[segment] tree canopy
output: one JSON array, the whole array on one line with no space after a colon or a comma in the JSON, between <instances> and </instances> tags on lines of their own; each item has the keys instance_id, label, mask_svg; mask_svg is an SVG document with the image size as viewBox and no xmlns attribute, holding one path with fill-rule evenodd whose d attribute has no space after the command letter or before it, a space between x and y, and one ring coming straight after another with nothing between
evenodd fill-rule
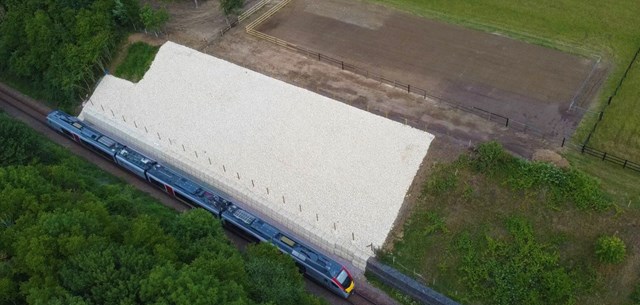
<instances>
[{"instance_id":1,"label":"tree canopy","mask_svg":"<svg viewBox=\"0 0 640 305\"><path fill-rule=\"evenodd\" d=\"M138 0L52 0L48 1L36 0L4 0L2 5L0 16L0 73L28 84L44 94L44 97L64 108L70 108L79 97L91 89L97 78L109 61L125 29L138 26L140 22L140 10Z\"/></svg>"},{"instance_id":2,"label":"tree canopy","mask_svg":"<svg viewBox=\"0 0 640 305\"><path fill-rule=\"evenodd\" d=\"M36 154L24 154L24 158L7 158L0 166L0 305L11 304L97 304L175 304L180 305L217 304L295 304L284 300L300 300L297 304L320 304L319 300L306 294L303 289L302 279L290 258L279 254L274 249L250 250L245 257L225 238L219 221L205 210L197 209L178 214L159 204L147 196L38 136L30 129L0 113L0 134L19 150L23 147L40 147L51 156L45 159ZM278 287L259 287L268 284L269 276L276 280ZM4 125L19 132L6 133Z\"/></svg>"}]
</instances>

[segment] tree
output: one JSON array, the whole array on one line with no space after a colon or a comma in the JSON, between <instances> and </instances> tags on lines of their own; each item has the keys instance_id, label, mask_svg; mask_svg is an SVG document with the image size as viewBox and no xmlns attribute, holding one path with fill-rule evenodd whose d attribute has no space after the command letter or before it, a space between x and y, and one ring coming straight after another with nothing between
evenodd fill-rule
<instances>
[{"instance_id":1,"label":"tree","mask_svg":"<svg viewBox=\"0 0 640 305\"><path fill-rule=\"evenodd\" d=\"M310 296L305 293L303 279L294 262L290 257L284 255L272 244L264 244L250 245L246 250L247 259L246 268L248 274L251 279L249 287L250 296L257 301L264 303L283 305L314 305L321 304L320 300Z\"/></svg>"},{"instance_id":2,"label":"tree","mask_svg":"<svg viewBox=\"0 0 640 305\"><path fill-rule=\"evenodd\" d=\"M165 8L161 8L157 10L151 8L147 3L142 9L140 13L140 18L145 28L145 32L148 31L154 32L155 35L158 36L158 32L161 32L161 30L169 19L169 15Z\"/></svg>"},{"instance_id":3,"label":"tree","mask_svg":"<svg viewBox=\"0 0 640 305\"><path fill-rule=\"evenodd\" d=\"M2 148L0 151L0 166L15 165L22 165L36 161L42 153L40 150L39 142L40 142L36 135L23 124L8 118L5 114L0 114L0 143L2 143Z\"/></svg>"},{"instance_id":4,"label":"tree","mask_svg":"<svg viewBox=\"0 0 640 305\"><path fill-rule=\"evenodd\" d=\"M115 0L114 5L113 14L117 21L121 26L132 26L135 30L140 23L140 14L141 8L138 0Z\"/></svg>"},{"instance_id":5,"label":"tree","mask_svg":"<svg viewBox=\"0 0 640 305\"><path fill-rule=\"evenodd\" d=\"M227 24L229 24L228 17L230 15L237 15L237 14L242 7L244 3L244 0L220 0L220 8L221 8L227 22Z\"/></svg>"},{"instance_id":6,"label":"tree","mask_svg":"<svg viewBox=\"0 0 640 305\"><path fill-rule=\"evenodd\" d=\"M128 28L140 24L139 4L137 0L51 0L47 1L35 0L13 1L0 1L0 68L3 74L15 80L29 85L43 99L47 99L68 110L92 87L98 75L103 73L104 67L115 50L122 33Z\"/></svg>"}]
</instances>

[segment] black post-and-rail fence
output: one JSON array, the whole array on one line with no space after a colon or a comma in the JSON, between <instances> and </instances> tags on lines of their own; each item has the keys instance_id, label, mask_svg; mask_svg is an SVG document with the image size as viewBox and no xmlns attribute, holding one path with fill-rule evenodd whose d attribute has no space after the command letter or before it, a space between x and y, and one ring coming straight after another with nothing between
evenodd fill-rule
<instances>
[{"instance_id":1,"label":"black post-and-rail fence","mask_svg":"<svg viewBox=\"0 0 640 305\"><path fill-rule=\"evenodd\" d=\"M280 8L274 8L247 26L245 31L252 35L322 62L328 63L347 71L369 78L409 93L415 94L425 99L430 98L446 104L454 109L458 109L478 116L517 131L536 136L545 140L559 141L557 138L551 139L541 130L533 126L481 108L463 105L431 94L426 90L413 85L386 78L382 75L377 74L335 58L307 49L255 30L256 27ZM599 123L604 118L604 109L599 112L594 112L572 104L569 111L581 111L587 114L597 115L597 120L583 144L577 145L572 143L570 138L562 137L561 147L569 147L580 152L620 166L626 169L630 169L640 173L640 164L588 146L589 141L594 133ZM425 129L422 123L408 119L399 114L367 108L366 110L419 129ZM640 53L639 48L614 93L609 99L605 108L609 105L617 93L628 72ZM280 7L285 5L291 0L284 0Z\"/></svg>"},{"instance_id":2,"label":"black post-and-rail fence","mask_svg":"<svg viewBox=\"0 0 640 305\"><path fill-rule=\"evenodd\" d=\"M544 139L548 139L544 132L535 127L477 107L471 107L443 99L439 97L431 95L424 89L397 81L388 79L381 75L376 74L334 58L325 55L320 53L311 51L286 42L287 47L300 53L317 60L335 65L343 70L352 72L380 82L401 90L421 96L424 98L431 98L447 104L453 108L477 115L490 121L527 134L531 134ZM597 120L583 145L568 144L568 138L562 138L561 147L568 147L576 150L583 154L589 155L597 158L603 161L607 161L620 166L625 169L630 169L640 173L640 164L597 149L589 146L587 144L599 123L604 117L604 111L595 112L574 106L572 111L580 110L584 112L597 116ZM419 122L413 121L392 113L371 109L367 109L368 111L420 129L424 127ZM610 97L607 104L610 104L613 97Z\"/></svg>"},{"instance_id":3,"label":"black post-and-rail fence","mask_svg":"<svg viewBox=\"0 0 640 305\"><path fill-rule=\"evenodd\" d=\"M546 137L541 130L531 125L517 121L505 116L477 107L472 107L460 104L428 93L428 91L417 86L386 78L382 75L374 73L345 62L323 54L315 52L262 33L252 30L259 37L277 44L319 61L331 64L343 70L357 74L379 82L400 90L420 96L425 99L430 98L446 104L453 108L477 115L488 120L524 133L535 135L542 138Z\"/></svg>"},{"instance_id":4,"label":"black post-and-rail fence","mask_svg":"<svg viewBox=\"0 0 640 305\"><path fill-rule=\"evenodd\" d=\"M611 163L615 164L625 169L629 169L634 171L640 173L640 164L603 151L597 149L584 144L579 145L579 144L570 143L568 139L563 138L562 147L568 147L576 150L582 153L599 159L603 161L607 161Z\"/></svg>"}]
</instances>

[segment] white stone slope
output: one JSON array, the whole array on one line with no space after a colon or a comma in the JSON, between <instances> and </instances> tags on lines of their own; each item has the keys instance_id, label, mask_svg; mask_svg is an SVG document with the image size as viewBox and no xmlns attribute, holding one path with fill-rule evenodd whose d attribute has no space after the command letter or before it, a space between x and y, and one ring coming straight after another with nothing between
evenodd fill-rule
<instances>
[{"instance_id":1,"label":"white stone slope","mask_svg":"<svg viewBox=\"0 0 640 305\"><path fill-rule=\"evenodd\" d=\"M359 267L372 254L370 245L381 246L390 231L409 187L434 137L426 132L383 118L177 44L168 41L160 49L150 69L138 84L106 75L82 110L81 118L126 140L157 158L224 190L324 249L351 261Z\"/></svg>"}]
</instances>

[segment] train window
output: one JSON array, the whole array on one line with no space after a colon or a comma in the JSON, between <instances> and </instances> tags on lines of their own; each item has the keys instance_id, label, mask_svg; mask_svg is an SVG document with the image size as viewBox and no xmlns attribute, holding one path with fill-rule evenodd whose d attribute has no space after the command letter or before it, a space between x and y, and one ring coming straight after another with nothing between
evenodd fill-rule
<instances>
[{"instance_id":1,"label":"train window","mask_svg":"<svg viewBox=\"0 0 640 305\"><path fill-rule=\"evenodd\" d=\"M67 130L63 128L61 128L62 133L68 137L72 139L74 139L73 136L73 134Z\"/></svg>"},{"instance_id":2,"label":"train window","mask_svg":"<svg viewBox=\"0 0 640 305\"><path fill-rule=\"evenodd\" d=\"M194 201L187 197L183 195L179 192L175 192L175 196L180 200L188 204L195 206L197 204Z\"/></svg>"},{"instance_id":3,"label":"train window","mask_svg":"<svg viewBox=\"0 0 640 305\"><path fill-rule=\"evenodd\" d=\"M153 179L150 175L149 177L149 181L154 185L159 188L164 190L165 188L164 184L160 182L154 178Z\"/></svg>"},{"instance_id":4,"label":"train window","mask_svg":"<svg viewBox=\"0 0 640 305\"><path fill-rule=\"evenodd\" d=\"M280 241L281 241L290 247L293 247L297 244L294 241L284 235L280 237Z\"/></svg>"},{"instance_id":5,"label":"train window","mask_svg":"<svg viewBox=\"0 0 640 305\"><path fill-rule=\"evenodd\" d=\"M223 221L223 226L234 232L235 232L247 239L253 242L258 242L261 240L256 237L234 223L230 221Z\"/></svg>"},{"instance_id":6,"label":"train window","mask_svg":"<svg viewBox=\"0 0 640 305\"><path fill-rule=\"evenodd\" d=\"M351 285L352 281L347 272L343 269L336 278L344 288L348 288Z\"/></svg>"},{"instance_id":7,"label":"train window","mask_svg":"<svg viewBox=\"0 0 640 305\"><path fill-rule=\"evenodd\" d=\"M83 139L81 139L81 141L84 145L88 147L95 152L100 154L106 158L110 159L111 161L113 158L114 157L110 154L96 147L91 143Z\"/></svg>"}]
</instances>

